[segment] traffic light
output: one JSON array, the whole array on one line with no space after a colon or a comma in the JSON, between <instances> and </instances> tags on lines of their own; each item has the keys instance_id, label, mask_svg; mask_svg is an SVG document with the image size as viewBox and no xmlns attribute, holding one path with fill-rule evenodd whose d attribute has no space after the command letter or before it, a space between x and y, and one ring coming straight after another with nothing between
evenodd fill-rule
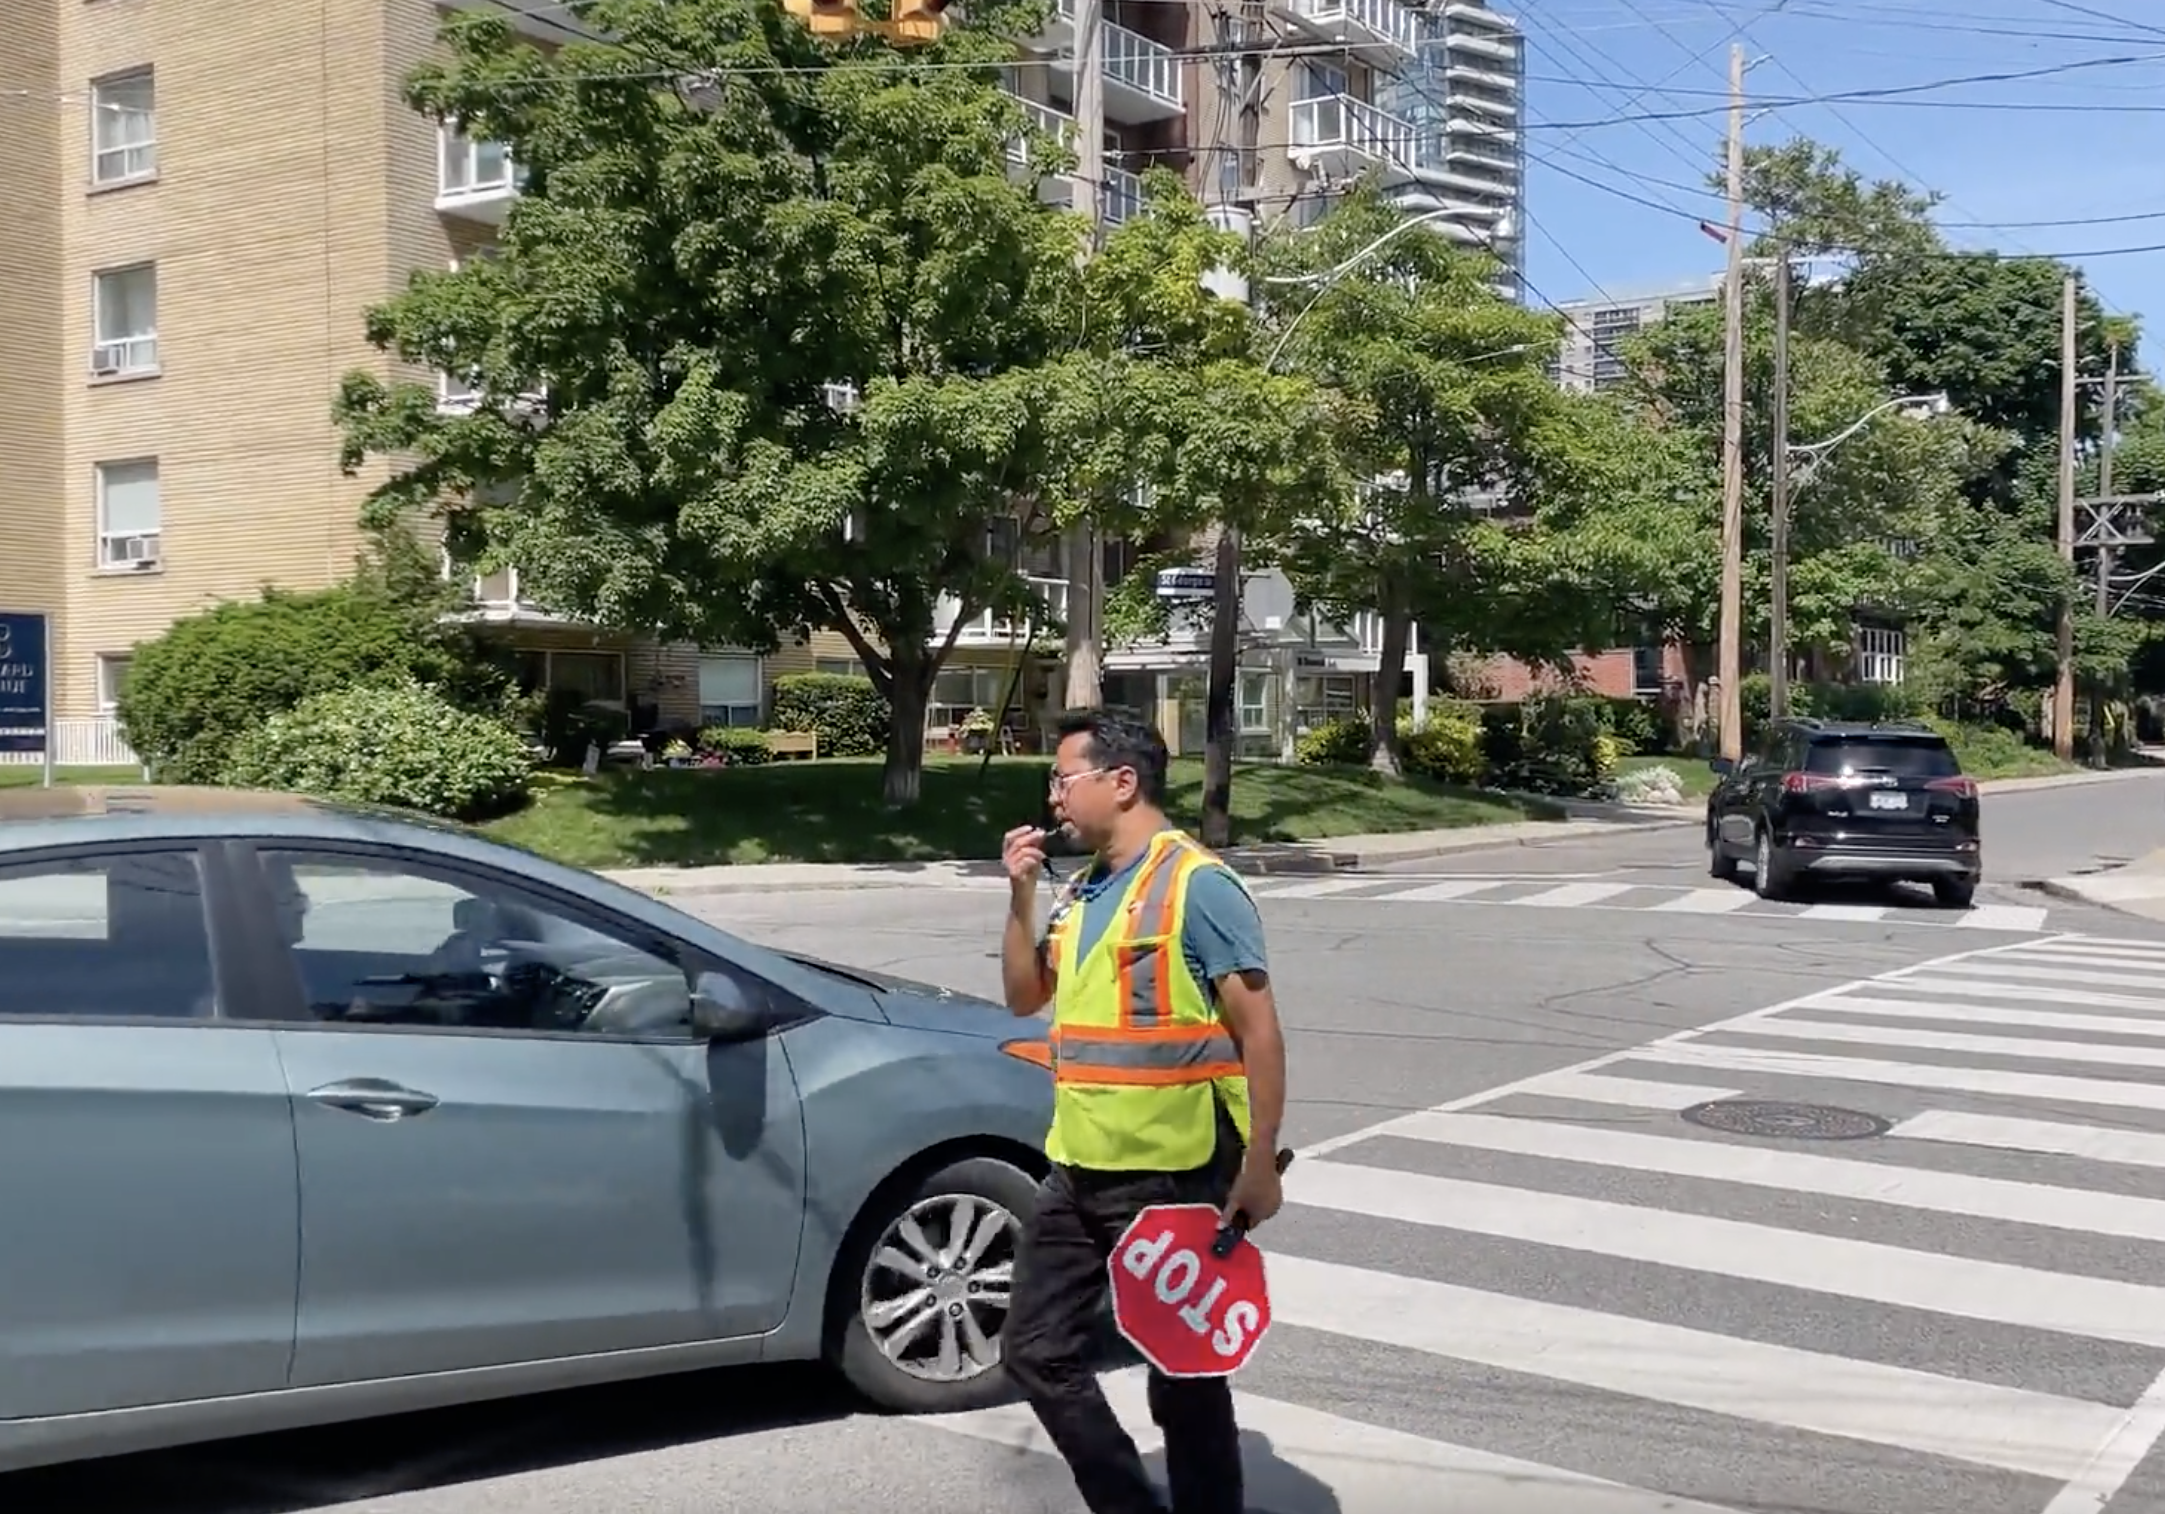
<instances>
[{"instance_id":1,"label":"traffic light","mask_svg":"<svg viewBox=\"0 0 2165 1514\"><path fill-rule=\"evenodd\" d=\"M949 0L894 0L891 22L887 32L898 43L927 43L938 40L944 25L944 14Z\"/></svg>"},{"instance_id":2,"label":"traffic light","mask_svg":"<svg viewBox=\"0 0 2165 1514\"><path fill-rule=\"evenodd\" d=\"M855 0L782 0L785 11L805 22L809 30L816 35L841 37L851 35L865 28Z\"/></svg>"}]
</instances>

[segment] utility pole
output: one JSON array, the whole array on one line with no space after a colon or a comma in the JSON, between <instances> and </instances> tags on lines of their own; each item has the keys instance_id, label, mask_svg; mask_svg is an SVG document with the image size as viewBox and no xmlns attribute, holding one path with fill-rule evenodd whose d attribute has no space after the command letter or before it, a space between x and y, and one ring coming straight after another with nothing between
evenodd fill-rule
<instances>
[{"instance_id":1,"label":"utility pole","mask_svg":"<svg viewBox=\"0 0 2165 1514\"><path fill-rule=\"evenodd\" d=\"M1779 718L1789 714L1788 565L1790 514L1789 407L1789 346L1792 274L1788 246L1784 243L1776 247L1775 280L1776 317L1774 358L1773 435L1771 451L1771 531L1769 666L1771 714Z\"/></svg>"},{"instance_id":2,"label":"utility pole","mask_svg":"<svg viewBox=\"0 0 2165 1514\"><path fill-rule=\"evenodd\" d=\"M1104 585L1101 547L1095 519L1085 518L1068 530L1065 550L1068 584L1065 646L1066 670L1065 705L1070 708L1095 708L1103 704L1101 662ZM1104 191L1103 0L1075 0L1075 87L1077 208L1085 218L1087 242L1085 257L1095 255L1102 229Z\"/></svg>"},{"instance_id":3,"label":"utility pole","mask_svg":"<svg viewBox=\"0 0 2165 1514\"><path fill-rule=\"evenodd\" d=\"M1720 754L1734 763L1742 757L1741 696L1741 603L1743 539L1743 469L1742 448L1744 371L1742 218L1743 212L1744 47L1733 43L1729 68L1730 96L1727 145L1727 263L1725 289L1724 395L1722 439L1722 524L1718 662Z\"/></svg>"},{"instance_id":4,"label":"utility pole","mask_svg":"<svg viewBox=\"0 0 2165 1514\"><path fill-rule=\"evenodd\" d=\"M2117 342L2110 346L2107 372L2104 376L2097 494L2103 499L2112 498L2120 351ZM2096 516L2095 613L2100 622L2110 617L2110 588L2115 556L2110 524L2113 519L2110 506L2100 504ZM2093 682L2089 745L2092 761L2101 768L2107 764L2107 701L2105 685L2099 680Z\"/></svg>"},{"instance_id":5,"label":"utility pole","mask_svg":"<svg viewBox=\"0 0 2165 1514\"><path fill-rule=\"evenodd\" d=\"M2078 285L2072 272L2063 281L2059 439L2058 512L2058 545L2061 558L2071 566L2074 560L2076 483L2077 347ZM2073 760L2074 646L2073 593L2071 586L2062 596L2058 620L2057 671L2052 704L2052 736L2054 753L2063 760Z\"/></svg>"}]
</instances>

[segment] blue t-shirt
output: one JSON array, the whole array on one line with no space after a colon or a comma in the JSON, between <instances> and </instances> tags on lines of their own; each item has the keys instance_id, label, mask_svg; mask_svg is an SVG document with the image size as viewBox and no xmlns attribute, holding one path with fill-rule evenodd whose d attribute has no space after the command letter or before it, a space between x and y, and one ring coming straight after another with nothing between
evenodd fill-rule
<instances>
[{"instance_id":1,"label":"blue t-shirt","mask_svg":"<svg viewBox=\"0 0 2165 1514\"><path fill-rule=\"evenodd\" d=\"M1214 866L1197 869L1189 879L1181 942L1187 965L1214 1004L1217 997L1216 983L1233 972L1268 971L1263 928L1254 900L1226 868ZM1078 911L1077 961L1095 948L1117 916L1120 903L1147 852L1116 871L1103 872L1103 864L1093 862L1070 909Z\"/></svg>"}]
</instances>

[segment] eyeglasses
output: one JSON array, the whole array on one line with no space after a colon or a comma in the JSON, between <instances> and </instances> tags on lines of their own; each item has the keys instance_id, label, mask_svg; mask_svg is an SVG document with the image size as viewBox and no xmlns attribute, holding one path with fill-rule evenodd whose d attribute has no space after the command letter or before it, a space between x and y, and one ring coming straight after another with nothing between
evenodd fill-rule
<instances>
[{"instance_id":1,"label":"eyeglasses","mask_svg":"<svg viewBox=\"0 0 2165 1514\"><path fill-rule=\"evenodd\" d=\"M1073 784L1081 780L1101 775L1114 770L1103 767L1068 773L1053 772L1049 774L1048 785L1049 792L1055 797L1063 796Z\"/></svg>"}]
</instances>

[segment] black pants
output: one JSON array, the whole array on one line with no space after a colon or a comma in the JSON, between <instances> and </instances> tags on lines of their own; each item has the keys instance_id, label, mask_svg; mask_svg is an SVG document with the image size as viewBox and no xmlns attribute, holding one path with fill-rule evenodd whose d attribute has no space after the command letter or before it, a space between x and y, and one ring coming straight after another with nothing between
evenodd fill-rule
<instances>
[{"instance_id":1,"label":"black pants","mask_svg":"<svg viewBox=\"0 0 2165 1514\"><path fill-rule=\"evenodd\" d=\"M1224 1203L1243 1150L1231 1120L1221 1118L1217 1153L1203 1168L1181 1173L1115 1173L1056 1167L1040 1189L1037 1212L1021 1243L1002 1351L1007 1370L1069 1466L1090 1514L1163 1514L1164 1506L1146 1475L1137 1447L1109 1406L1090 1365L1109 1288L1108 1263L1118 1239L1139 1211L1159 1203ZM1245 1509L1240 1447L1229 1382L1223 1378L1171 1379L1152 1370L1147 1386L1151 1417L1163 1432L1173 1514L1238 1514Z\"/></svg>"}]
</instances>

